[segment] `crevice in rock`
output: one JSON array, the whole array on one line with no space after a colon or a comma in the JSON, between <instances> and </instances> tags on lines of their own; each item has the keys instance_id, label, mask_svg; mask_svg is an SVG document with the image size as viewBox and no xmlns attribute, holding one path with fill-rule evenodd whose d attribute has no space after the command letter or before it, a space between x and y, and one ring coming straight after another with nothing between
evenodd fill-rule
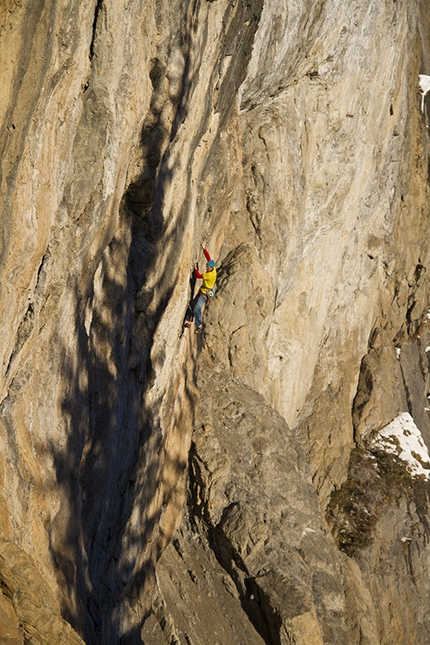
<instances>
[{"instance_id":1,"label":"crevice in rock","mask_svg":"<svg viewBox=\"0 0 430 645\"><path fill-rule=\"evenodd\" d=\"M51 257L51 253L48 247L43 256L38 270L35 289L35 293L38 294L43 291L46 284L47 276L46 269L48 264Z\"/></svg>"},{"instance_id":2,"label":"crevice in rock","mask_svg":"<svg viewBox=\"0 0 430 645\"><path fill-rule=\"evenodd\" d=\"M18 328L15 344L8 363L5 374L5 378L9 377L10 369L15 358L21 350L29 337L34 327L35 310L35 306L33 302L30 302L22 320Z\"/></svg>"},{"instance_id":3,"label":"crevice in rock","mask_svg":"<svg viewBox=\"0 0 430 645\"><path fill-rule=\"evenodd\" d=\"M354 433L354 440L356 444L359 444L360 440L357 434L357 429L364 410L370 399L373 391L374 386L372 372L367 363L367 355L365 355L362 360L360 368L359 379L357 389L352 406L352 418Z\"/></svg>"},{"instance_id":4,"label":"crevice in rock","mask_svg":"<svg viewBox=\"0 0 430 645\"><path fill-rule=\"evenodd\" d=\"M426 543L429 543L430 539L430 520L429 516L430 504L430 483L421 479L416 479L413 483L413 500L416 512L424 529L425 539Z\"/></svg>"},{"instance_id":5,"label":"crevice in rock","mask_svg":"<svg viewBox=\"0 0 430 645\"><path fill-rule=\"evenodd\" d=\"M12 590L7 584L1 575L0 576L0 592L7 598L12 601L13 601L14 594Z\"/></svg>"},{"instance_id":6,"label":"crevice in rock","mask_svg":"<svg viewBox=\"0 0 430 645\"><path fill-rule=\"evenodd\" d=\"M237 590L242 607L254 627L268 645L281 645L280 633L282 621L279 615L274 609L272 604L258 584L256 578L250 575L245 564L223 531L221 522L215 527L207 527L209 544L217 560L232 580ZM224 514L228 513L229 507L224 510Z\"/></svg>"},{"instance_id":7,"label":"crevice in rock","mask_svg":"<svg viewBox=\"0 0 430 645\"><path fill-rule=\"evenodd\" d=\"M402 378L402 382L405 395L407 404L408 411L411 416L413 416L413 408L411 394L401 361L400 362L400 370Z\"/></svg>"},{"instance_id":8,"label":"crevice in rock","mask_svg":"<svg viewBox=\"0 0 430 645\"><path fill-rule=\"evenodd\" d=\"M97 0L95 8L92 29L92 37L90 45L89 55L91 62L93 58L95 51L95 43L97 35L97 31L99 16L104 4L104 0Z\"/></svg>"},{"instance_id":9,"label":"crevice in rock","mask_svg":"<svg viewBox=\"0 0 430 645\"><path fill-rule=\"evenodd\" d=\"M189 504L189 518L191 526L197 531L197 524L202 522L210 548L221 567L225 570L235 587L243 609L252 625L268 645L281 645L280 633L281 627L281 619L254 576L250 575L243 560L223 530L223 522L237 503L232 503L224 509L220 522L215 527L211 524L207 510L199 492L202 488L202 482L197 452L192 447L190 451L189 484L190 495Z\"/></svg>"}]
</instances>

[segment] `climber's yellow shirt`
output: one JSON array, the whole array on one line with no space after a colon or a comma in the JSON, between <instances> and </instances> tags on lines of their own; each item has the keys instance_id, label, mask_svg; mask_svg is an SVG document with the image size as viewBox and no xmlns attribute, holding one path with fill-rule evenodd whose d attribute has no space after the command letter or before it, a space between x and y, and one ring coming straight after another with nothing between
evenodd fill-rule
<instances>
[{"instance_id":1,"label":"climber's yellow shirt","mask_svg":"<svg viewBox=\"0 0 430 645\"><path fill-rule=\"evenodd\" d=\"M203 282L200 290L204 293L208 294L210 290L214 287L216 280L217 274L216 269L213 269L212 271L204 273L202 277Z\"/></svg>"}]
</instances>

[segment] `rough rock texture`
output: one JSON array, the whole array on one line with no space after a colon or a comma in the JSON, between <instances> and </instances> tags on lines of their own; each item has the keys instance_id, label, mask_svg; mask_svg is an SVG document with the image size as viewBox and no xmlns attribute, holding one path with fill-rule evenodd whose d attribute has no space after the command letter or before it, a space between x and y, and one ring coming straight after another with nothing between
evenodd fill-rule
<instances>
[{"instance_id":1,"label":"rough rock texture","mask_svg":"<svg viewBox=\"0 0 430 645\"><path fill-rule=\"evenodd\" d=\"M410 413L430 448L429 307L430 244L429 125L421 110L418 74L430 74L430 19L425 0L345 1L231 0L6 0L0 8L0 58L3 67L0 100L1 325L0 468L0 640L6 644L80 642L90 645L182 643L188 645L254 643L321 645L425 645L430 625L428 482L411 479L401 462L370 452L370 437L402 412ZM203 238L219 266L218 294L207 307L203 337L179 333L193 287L189 275Z\"/></svg>"}]
</instances>

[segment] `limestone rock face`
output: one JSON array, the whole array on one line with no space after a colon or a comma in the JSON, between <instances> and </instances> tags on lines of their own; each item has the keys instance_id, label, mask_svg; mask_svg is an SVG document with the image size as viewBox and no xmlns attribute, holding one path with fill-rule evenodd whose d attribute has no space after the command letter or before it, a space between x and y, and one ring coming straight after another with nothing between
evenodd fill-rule
<instances>
[{"instance_id":1,"label":"limestone rock face","mask_svg":"<svg viewBox=\"0 0 430 645\"><path fill-rule=\"evenodd\" d=\"M339 556L326 530L304 456L295 436L289 431L284 420L251 390L229 384L222 376L212 379L202 378L201 384L208 393L199 408L191 453L190 484L194 509L205 525L218 560L230 574L243 605L253 623L266 642L288 642L293 639L298 643L349 642L344 620L344 599Z\"/></svg>"},{"instance_id":2,"label":"limestone rock face","mask_svg":"<svg viewBox=\"0 0 430 645\"><path fill-rule=\"evenodd\" d=\"M347 2L278 0L168 0L9 0L0 7L0 59L3 63L0 102L0 299L2 375L0 397L0 640L8 645L84 642L88 645L245 643L362 645L425 644L430 625L428 481L411 478L404 463L370 448L372 437L401 413L408 412L430 448L429 383L430 312L429 128L418 83L419 74L430 75L430 21L425 1ZM187 305L196 287L190 276L194 261L204 262L199 245L203 239L218 266L218 295L206 306L204 334L180 333Z\"/></svg>"}]
</instances>

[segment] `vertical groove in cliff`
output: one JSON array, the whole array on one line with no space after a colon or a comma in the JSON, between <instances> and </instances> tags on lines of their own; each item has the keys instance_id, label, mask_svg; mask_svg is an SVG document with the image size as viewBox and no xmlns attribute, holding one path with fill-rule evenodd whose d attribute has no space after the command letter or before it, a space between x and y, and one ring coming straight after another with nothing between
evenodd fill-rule
<instances>
[{"instance_id":1,"label":"vertical groove in cliff","mask_svg":"<svg viewBox=\"0 0 430 645\"><path fill-rule=\"evenodd\" d=\"M101 13L104 8L104 0L96 0L96 2L92 27L92 35L90 44L89 55L91 62L93 58L95 53L96 41L98 33L98 28L100 28L99 21L101 17Z\"/></svg>"}]
</instances>

